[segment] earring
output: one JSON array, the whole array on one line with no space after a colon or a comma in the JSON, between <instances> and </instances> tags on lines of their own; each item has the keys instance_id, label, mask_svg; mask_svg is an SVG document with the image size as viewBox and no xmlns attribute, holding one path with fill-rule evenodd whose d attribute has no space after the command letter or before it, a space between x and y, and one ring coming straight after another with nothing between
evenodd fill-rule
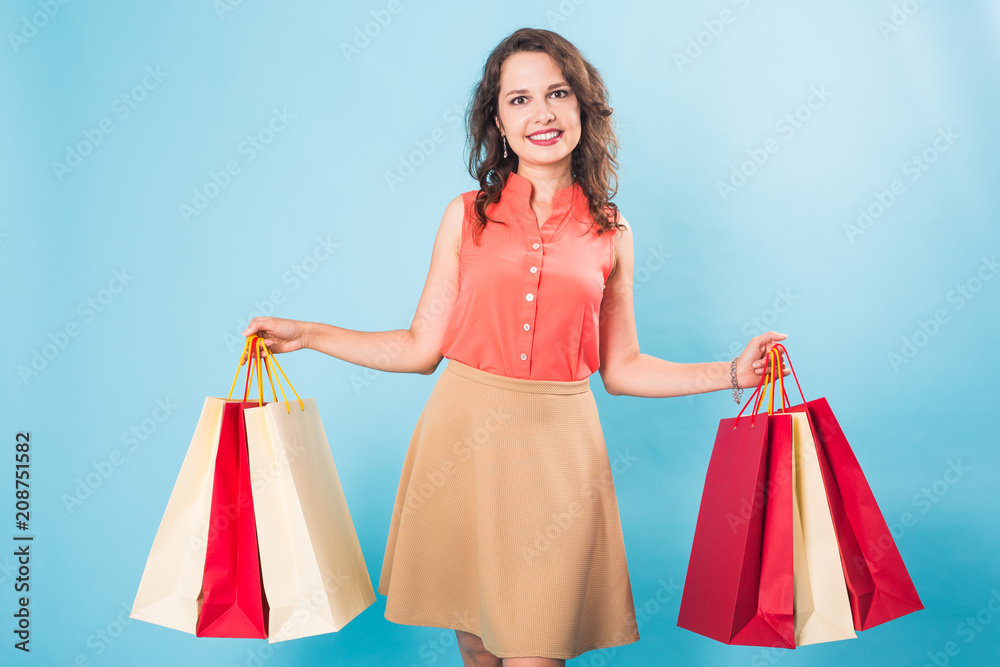
<instances>
[{"instance_id":1,"label":"earring","mask_svg":"<svg viewBox=\"0 0 1000 667\"><path fill-rule=\"evenodd\" d=\"M507 158L507 152L505 139L505 135L502 135L503 142L504 148L504 158Z\"/></svg>"}]
</instances>

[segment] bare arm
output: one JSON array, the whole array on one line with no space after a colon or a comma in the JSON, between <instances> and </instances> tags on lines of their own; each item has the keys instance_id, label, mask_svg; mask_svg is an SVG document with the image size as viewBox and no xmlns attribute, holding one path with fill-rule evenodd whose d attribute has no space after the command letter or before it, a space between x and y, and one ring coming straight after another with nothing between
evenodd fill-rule
<instances>
[{"instance_id":1,"label":"bare arm","mask_svg":"<svg viewBox=\"0 0 1000 667\"><path fill-rule=\"evenodd\" d=\"M258 333L272 352L286 352L303 348L309 348L354 364L383 371L433 374L442 358L440 348L446 326L458 292L459 264L459 244L464 211L463 199L459 195L448 204L435 239L428 275L410 329L372 332L352 330L328 324L262 317L251 321L244 334Z\"/></svg>"},{"instance_id":2,"label":"bare arm","mask_svg":"<svg viewBox=\"0 0 1000 667\"><path fill-rule=\"evenodd\" d=\"M732 387L729 362L678 363L665 360L640 352L634 316L633 295L634 248L631 229L623 216L619 217L628 229L616 233L615 242L616 265L606 284L600 315L600 375L609 394L645 397L673 397L728 389ZM769 332L752 339L737 361L737 380L740 388L755 387L759 380L764 365L758 361L764 358L775 342L786 338L784 334ZM786 367L782 375L789 374Z\"/></svg>"}]
</instances>

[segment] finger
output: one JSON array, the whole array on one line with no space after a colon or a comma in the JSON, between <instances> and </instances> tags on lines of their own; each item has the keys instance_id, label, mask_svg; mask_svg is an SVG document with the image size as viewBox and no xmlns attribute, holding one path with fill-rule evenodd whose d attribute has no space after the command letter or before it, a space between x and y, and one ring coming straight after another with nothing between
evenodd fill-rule
<instances>
[{"instance_id":1,"label":"finger","mask_svg":"<svg viewBox=\"0 0 1000 667\"><path fill-rule=\"evenodd\" d=\"M251 319L246 328L242 334L246 337L260 331L266 332L270 327L272 318L264 317L256 317Z\"/></svg>"}]
</instances>

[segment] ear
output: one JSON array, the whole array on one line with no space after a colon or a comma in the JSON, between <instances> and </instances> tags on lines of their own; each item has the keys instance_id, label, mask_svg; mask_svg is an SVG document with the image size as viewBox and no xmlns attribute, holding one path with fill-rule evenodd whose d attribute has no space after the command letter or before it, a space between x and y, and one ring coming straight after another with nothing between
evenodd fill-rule
<instances>
[{"instance_id":1,"label":"ear","mask_svg":"<svg viewBox=\"0 0 1000 667\"><path fill-rule=\"evenodd\" d=\"M501 126L497 115L494 116L495 124L497 125L498 131L499 129L503 135L503 131Z\"/></svg>"}]
</instances>

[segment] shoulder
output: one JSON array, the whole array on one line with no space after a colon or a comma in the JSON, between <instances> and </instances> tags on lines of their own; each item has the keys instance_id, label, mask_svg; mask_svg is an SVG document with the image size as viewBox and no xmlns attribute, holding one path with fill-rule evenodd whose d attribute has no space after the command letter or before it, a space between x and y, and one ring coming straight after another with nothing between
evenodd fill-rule
<instances>
[{"instance_id":1,"label":"shoulder","mask_svg":"<svg viewBox=\"0 0 1000 667\"><path fill-rule=\"evenodd\" d=\"M473 211L477 197L481 190L476 189L463 192L453 200L453 204L463 210L465 219L468 219Z\"/></svg>"},{"instance_id":2,"label":"shoulder","mask_svg":"<svg viewBox=\"0 0 1000 667\"><path fill-rule=\"evenodd\" d=\"M618 212L618 223L624 226L627 233L631 234L631 227L628 222L626 218L619 207Z\"/></svg>"},{"instance_id":3,"label":"shoulder","mask_svg":"<svg viewBox=\"0 0 1000 667\"><path fill-rule=\"evenodd\" d=\"M617 266L624 261L630 264L633 251L634 253L631 227L623 214L618 210L618 222L620 226L611 233L612 257L612 267L609 277L616 272Z\"/></svg>"},{"instance_id":4,"label":"shoulder","mask_svg":"<svg viewBox=\"0 0 1000 667\"><path fill-rule=\"evenodd\" d=\"M620 208L617 208L617 222L625 227L628 232L631 233L631 228ZM615 220L615 209L608 205L605 205L604 212L613 223Z\"/></svg>"},{"instance_id":5,"label":"shoulder","mask_svg":"<svg viewBox=\"0 0 1000 667\"><path fill-rule=\"evenodd\" d=\"M466 206L471 206L475 201L480 190L476 189L477 190L472 190L461 193L458 197L460 199L464 202Z\"/></svg>"},{"instance_id":6,"label":"shoulder","mask_svg":"<svg viewBox=\"0 0 1000 667\"><path fill-rule=\"evenodd\" d=\"M438 241L454 248L456 255L460 250L460 245L465 214L465 192L450 200L446 207L438 229Z\"/></svg>"},{"instance_id":7,"label":"shoulder","mask_svg":"<svg viewBox=\"0 0 1000 667\"><path fill-rule=\"evenodd\" d=\"M466 207L467 197L467 193L462 193L450 200L445 210L444 217L444 221L450 221L454 223L456 219L460 221L464 216L464 211Z\"/></svg>"},{"instance_id":8,"label":"shoulder","mask_svg":"<svg viewBox=\"0 0 1000 667\"><path fill-rule=\"evenodd\" d=\"M632 233L631 227L623 213L618 208L617 222L619 226L613 231L612 238L616 242L626 237L631 237ZM606 208L605 210L612 222L615 222L614 213L610 208Z\"/></svg>"}]
</instances>

